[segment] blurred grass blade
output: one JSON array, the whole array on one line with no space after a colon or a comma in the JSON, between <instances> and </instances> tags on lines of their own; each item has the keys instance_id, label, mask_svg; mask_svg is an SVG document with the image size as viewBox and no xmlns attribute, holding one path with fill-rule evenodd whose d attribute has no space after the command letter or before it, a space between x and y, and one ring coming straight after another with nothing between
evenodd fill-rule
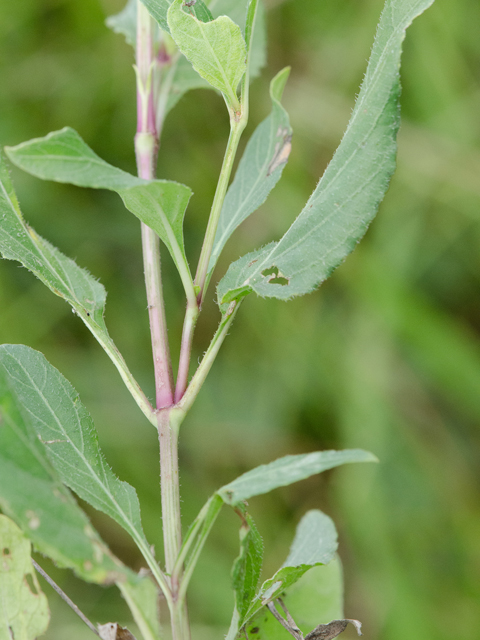
<instances>
[{"instance_id":1,"label":"blurred grass blade","mask_svg":"<svg viewBox=\"0 0 480 640\"><path fill-rule=\"evenodd\" d=\"M180 50L191 63L194 69L215 88L222 92L228 105L235 111L240 107L236 91L239 83L246 70L246 50L240 27L227 16L222 16L210 22L205 23L182 10L183 0L174 0L168 12L168 21L172 36Z\"/></svg>"},{"instance_id":2,"label":"blurred grass blade","mask_svg":"<svg viewBox=\"0 0 480 640\"><path fill-rule=\"evenodd\" d=\"M354 248L371 222L386 191L395 167L396 137L399 124L399 69L402 47L406 29L416 17L432 4L434 0L387 0L378 28L366 74L348 126L342 141L321 180L301 213L280 241L256 253L254 259L243 258L229 269L220 288L222 292L221 304L234 290L253 291L262 296L286 299L310 292L326 279Z\"/></svg>"},{"instance_id":3,"label":"blurred grass blade","mask_svg":"<svg viewBox=\"0 0 480 640\"><path fill-rule=\"evenodd\" d=\"M236 505L254 496L267 493L279 487L289 485L329 469L345 464L359 462L377 462L376 457L371 453L361 450L353 450L315 452L307 454L293 455L286 456L266 465L262 465L240 476L232 482L224 486L217 492L227 504Z\"/></svg>"},{"instance_id":4,"label":"blurred grass blade","mask_svg":"<svg viewBox=\"0 0 480 640\"><path fill-rule=\"evenodd\" d=\"M0 638L7 640L34 640L45 632L48 627L50 617L47 599L41 590L31 560L31 542L25 538L22 532L14 522L4 515L0 515Z\"/></svg>"},{"instance_id":5,"label":"blurred grass blade","mask_svg":"<svg viewBox=\"0 0 480 640\"><path fill-rule=\"evenodd\" d=\"M26 224L22 216L17 198L2 154L0 154L0 254L6 259L18 261L35 274L52 292L66 300L87 326L111 359L140 408L150 421L156 424L156 420L152 415L151 406L130 372L123 358L108 333L104 320L106 293L104 287L87 272L49 243L36 234L34 230Z\"/></svg>"},{"instance_id":6,"label":"blurred grass blade","mask_svg":"<svg viewBox=\"0 0 480 640\"><path fill-rule=\"evenodd\" d=\"M33 427L31 414L22 407L17 392L16 381L12 381L4 367L0 365L0 506L3 512L14 520L34 544L37 550L53 559L59 566L73 569L77 575L85 580L102 584L109 584L122 579L125 569L111 554L90 524L86 516L76 503L70 493L60 481L47 457L45 447L39 439Z\"/></svg>"},{"instance_id":7,"label":"blurred grass blade","mask_svg":"<svg viewBox=\"0 0 480 640\"><path fill-rule=\"evenodd\" d=\"M109 164L96 155L73 129L67 127L43 137L31 140L13 147L7 147L6 152L11 161L24 170L42 179L71 184L83 187L112 190L120 195L126 207L143 222L153 229L166 245L180 273L189 270L185 255L183 237L183 217L192 193L187 186L172 181L160 180L146 181L121 170Z\"/></svg>"},{"instance_id":8,"label":"blurred grass blade","mask_svg":"<svg viewBox=\"0 0 480 640\"><path fill-rule=\"evenodd\" d=\"M257 128L250 139L238 167L234 180L228 190L222 209L209 266L210 275L223 248L234 231L244 220L261 206L280 178L289 154L292 131L287 113L280 102L285 85L291 69L287 67L278 73L272 80L270 86L270 94L272 102L272 112Z\"/></svg>"},{"instance_id":9,"label":"blurred grass blade","mask_svg":"<svg viewBox=\"0 0 480 640\"><path fill-rule=\"evenodd\" d=\"M0 366L9 386L15 386L19 406L28 412L32 428L45 446L48 456L63 482L82 498L120 524L132 537L141 549L149 548L141 526L140 507L135 489L127 483L119 480L109 467L99 447L93 422L75 390L59 371L49 364L43 354L23 345L2 345L0 349Z\"/></svg>"}]
</instances>

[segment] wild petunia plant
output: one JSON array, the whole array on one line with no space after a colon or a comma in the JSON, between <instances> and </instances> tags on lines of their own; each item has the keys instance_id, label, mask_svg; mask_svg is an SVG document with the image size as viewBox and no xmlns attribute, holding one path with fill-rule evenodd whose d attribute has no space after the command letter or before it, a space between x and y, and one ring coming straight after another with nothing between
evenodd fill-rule
<instances>
[{"instance_id":1,"label":"wild petunia plant","mask_svg":"<svg viewBox=\"0 0 480 640\"><path fill-rule=\"evenodd\" d=\"M240 552L233 565L232 576L235 604L227 640L243 636L263 640L292 636L298 640L334 639L351 622L360 634L360 622L343 618L341 569L336 554L338 537L332 520L319 510L309 511L300 522L287 559L274 575L260 584L263 542L248 511L248 499L345 463L375 461L374 455L360 450L326 451L284 457L250 471L215 491L182 537L177 446L180 428L202 386L244 299L251 293L285 300L310 292L320 285L357 245L375 214L394 170L399 113L399 64L406 27L434 0L386 0L363 84L342 142L308 202L281 239L255 250L232 263L216 287L221 323L192 378L188 379L195 327L220 254L235 229L263 203L280 178L291 149L292 129L281 99L290 69L279 71L270 82L271 113L252 134L232 182L231 175L239 142L248 120L250 82L259 72L265 60L264 11L260 0L172 0L129 0L124 10L106 23L135 47L138 115L135 142L138 176L131 175L103 161L72 128L66 128L5 150L9 161L39 178L117 192L128 210L140 220L154 366L156 396L153 405L141 389L108 332L104 319L106 292L101 284L38 234L24 221L9 175L7 158L0 158L0 252L4 258L20 262L57 295L65 299L110 357L138 406L159 435L164 559L158 562L142 530L139 502L134 488L114 475L100 450L93 422L74 388L40 353L20 344L0 346L0 508L0 639L33 640L48 627L48 606L32 570L29 545L86 581L105 585L115 583L128 604L144 640L161 638L157 608L159 592L168 604L173 640L189 640L190 632L186 601L189 583L205 541L223 505L235 509L240 521ZM223 97L230 122L230 132L195 275L190 270L183 239L184 218L192 192L184 184L156 178L156 159L165 118L184 93L195 87L212 88ZM162 291L160 244L164 243L178 270L185 294L186 308L178 372L173 376ZM142 553L149 571L137 575L114 556L92 527L69 490L122 525ZM91 630L106 640L132 638L131 633L113 621L95 627L77 610ZM33 590L27 584L28 575L36 582Z\"/></svg>"}]
</instances>

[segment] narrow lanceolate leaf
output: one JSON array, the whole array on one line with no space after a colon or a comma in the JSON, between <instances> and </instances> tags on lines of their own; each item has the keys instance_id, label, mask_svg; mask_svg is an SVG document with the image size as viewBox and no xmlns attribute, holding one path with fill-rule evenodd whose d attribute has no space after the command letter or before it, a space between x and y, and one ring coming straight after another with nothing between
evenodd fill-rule
<instances>
[{"instance_id":1,"label":"narrow lanceolate leaf","mask_svg":"<svg viewBox=\"0 0 480 640\"><path fill-rule=\"evenodd\" d=\"M6 516L0 514L0 639L5 640L34 640L45 632L48 626L50 617L47 599L41 590L31 560L31 545L16 524ZM32 582L33 590L31 589L28 579Z\"/></svg>"},{"instance_id":2,"label":"narrow lanceolate leaf","mask_svg":"<svg viewBox=\"0 0 480 640\"><path fill-rule=\"evenodd\" d=\"M344 464L358 462L376 462L377 458L372 454L366 451L352 449L354 450L312 452L312 453L286 456L268 464L260 466L240 476L232 482L224 486L217 492L227 504L236 505L254 496L264 494L282 486L287 486L296 482L327 470Z\"/></svg>"},{"instance_id":3,"label":"narrow lanceolate leaf","mask_svg":"<svg viewBox=\"0 0 480 640\"><path fill-rule=\"evenodd\" d=\"M287 113L280 102L290 69L286 67L274 77L270 86L270 93L272 101L272 112L257 128L250 139L238 167L234 180L228 190L222 209L208 271L212 271L224 246L236 228L250 215L260 207L280 178L290 152L292 131Z\"/></svg>"},{"instance_id":4,"label":"narrow lanceolate leaf","mask_svg":"<svg viewBox=\"0 0 480 640\"><path fill-rule=\"evenodd\" d=\"M184 185L174 182L162 180L146 181L121 170L109 164L96 155L73 129L67 127L59 131L53 132L43 138L34 139L14 147L6 148L7 156L20 168L42 179L72 184L83 187L107 189L119 193L126 207L143 222L153 229L166 245L180 271L188 270L183 241L183 219L186 207L191 196L191 190Z\"/></svg>"},{"instance_id":5,"label":"narrow lanceolate leaf","mask_svg":"<svg viewBox=\"0 0 480 640\"><path fill-rule=\"evenodd\" d=\"M118 522L135 540L143 548L149 549L141 525L139 504L135 489L125 482L120 481L113 473L100 450L93 422L75 390L59 371L49 364L42 354L24 345L2 345L0 349L0 367L10 387L15 386L18 403L28 414L31 426L45 447L49 458L63 482L83 499Z\"/></svg>"},{"instance_id":6,"label":"narrow lanceolate leaf","mask_svg":"<svg viewBox=\"0 0 480 640\"><path fill-rule=\"evenodd\" d=\"M106 293L104 287L87 272L45 240L38 236L35 232L23 219L3 155L0 152L0 253L3 258L18 261L35 274L52 292L66 300L91 331L112 360L126 384L147 416L149 415L149 403L132 377L121 355L109 335L104 320Z\"/></svg>"},{"instance_id":7,"label":"narrow lanceolate leaf","mask_svg":"<svg viewBox=\"0 0 480 640\"><path fill-rule=\"evenodd\" d=\"M386 191L395 167L396 137L399 124L399 69L402 46L406 29L416 17L432 4L434 0L387 0L380 21L364 81L344 137L324 175L301 213L280 241L256 253L254 259L242 259L241 265L234 263L228 271L220 288L222 295L220 302L225 302L234 290L253 291L260 295L285 299L310 292L326 279L354 248L371 222Z\"/></svg>"},{"instance_id":8,"label":"narrow lanceolate leaf","mask_svg":"<svg viewBox=\"0 0 480 640\"><path fill-rule=\"evenodd\" d=\"M215 88L222 92L230 108L236 110L240 107L236 91L239 83L246 70L246 52L245 43L239 26L226 16L222 16L210 22L205 23L183 10L183 0L174 0L168 12L168 22L172 36L180 50L191 63L194 69Z\"/></svg>"},{"instance_id":9,"label":"narrow lanceolate leaf","mask_svg":"<svg viewBox=\"0 0 480 640\"><path fill-rule=\"evenodd\" d=\"M84 580L104 584L109 584L125 578L125 568L112 556L66 488L60 481L48 458L47 453L32 425L32 416L23 407L17 393L17 384L4 367L0 365L0 509L16 522L34 544L37 550L53 559L59 566L71 568Z\"/></svg>"},{"instance_id":10,"label":"narrow lanceolate leaf","mask_svg":"<svg viewBox=\"0 0 480 640\"><path fill-rule=\"evenodd\" d=\"M325 624L332 620L343 618L343 580L341 564L337 555L329 564L314 567L304 574L298 581L283 592L281 597L283 602L305 636L320 623ZM267 608L262 608L247 623L246 628L247 636L253 640L291 640L292 637L287 630L282 627Z\"/></svg>"},{"instance_id":11,"label":"narrow lanceolate leaf","mask_svg":"<svg viewBox=\"0 0 480 640\"><path fill-rule=\"evenodd\" d=\"M250 516L243 507L241 516L243 520L240 530L240 553L234 563L232 571L232 579L235 596L235 606L239 619L243 619L250 606L251 602L255 597L262 567L263 553L263 542L254 522Z\"/></svg>"},{"instance_id":12,"label":"narrow lanceolate leaf","mask_svg":"<svg viewBox=\"0 0 480 640\"><path fill-rule=\"evenodd\" d=\"M117 14L110 16L106 19L106 25L116 33L123 35L128 43L133 47L135 47L136 41L137 7L137 0L128 0L126 5L122 11Z\"/></svg>"}]
</instances>

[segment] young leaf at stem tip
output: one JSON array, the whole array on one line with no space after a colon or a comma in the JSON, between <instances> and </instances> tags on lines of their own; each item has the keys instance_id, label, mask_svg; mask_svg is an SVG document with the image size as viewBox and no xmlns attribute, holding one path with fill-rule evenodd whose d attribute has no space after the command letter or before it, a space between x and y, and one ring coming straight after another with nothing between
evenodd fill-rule
<instances>
[{"instance_id":1,"label":"young leaf at stem tip","mask_svg":"<svg viewBox=\"0 0 480 640\"><path fill-rule=\"evenodd\" d=\"M230 109L234 112L238 112L240 106L237 94L237 87L246 69L246 46L239 26L226 16L221 16L210 22L204 23L183 10L183 0L174 0L168 12L168 22L171 34L180 50L191 63L195 70L215 88L221 91Z\"/></svg>"},{"instance_id":2,"label":"young leaf at stem tip","mask_svg":"<svg viewBox=\"0 0 480 640\"><path fill-rule=\"evenodd\" d=\"M415 2L387 0L378 28L366 74L353 113L342 141L317 187L300 214L281 240L244 257L232 264L219 286L220 304L254 291L260 296L273 297L286 300L312 291L327 278L355 247L366 231L384 196L395 167L396 137L399 124L399 67L405 31L414 19L432 4L434 0L419 0Z\"/></svg>"}]
</instances>

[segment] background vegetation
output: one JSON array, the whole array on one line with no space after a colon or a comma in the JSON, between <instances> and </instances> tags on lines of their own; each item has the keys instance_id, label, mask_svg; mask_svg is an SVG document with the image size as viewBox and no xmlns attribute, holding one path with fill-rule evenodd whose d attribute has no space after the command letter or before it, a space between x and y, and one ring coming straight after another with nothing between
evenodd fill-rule
<instances>
[{"instance_id":1,"label":"background vegetation","mask_svg":"<svg viewBox=\"0 0 480 640\"><path fill-rule=\"evenodd\" d=\"M379 215L363 243L318 293L288 303L248 298L184 429L181 445L183 512L187 523L214 489L251 467L286 454L324 448L362 447L373 451L382 461L375 469L358 466L337 470L252 501L251 511L267 544L266 571L273 571L284 558L297 521L308 507L322 507L339 526L347 589L346 615L364 620L366 637L372 640L476 639L480 625L480 434L480 115L480 5L474 0L440 0L408 30L403 66L403 117L397 173ZM70 124L104 159L133 172L134 86L131 51L121 38L104 29L104 17L122 8L122 0L25 0L0 5L0 141L11 145ZM268 81L285 64L293 65L284 100L295 132L291 158L283 178L260 212L247 221L229 243L218 273L240 255L281 234L303 206L342 136L366 63L383 0L269 0L269 70L252 86L252 129L269 112ZM160 535L157 436L128 397L109 360L65 304L14 262L0 263L0 341L25 343L44 352L77 388L96 421L102 447L118 475L138 488L147 538L157 542ZM154 395L138 223L113 194L42 182L13 171L24 213L35 229L100 278L109 293L106 317L111 333L147 390ZM196 192L187 216L186 241L191 263L195 263L229 128L224 105L211 91L189 93L166 122L158 176L185 182ZM222 638L232 609L228 575L237 546L237 519L226 511L215 529L195 576L190 605L197 638ZM40 560L92 620L126 620L127 612L115 590L88 585ZM47 640L88 637L71 612L47 588L54 616ZM120 528L87 507L96 526L118 555L137 569L142 562ZM178 342L183 308L180 285L168 256L163 252L171 339ZM198 332L197 353L201 355L219 319L212 293Z\"/></svg>"}]
</instances>

